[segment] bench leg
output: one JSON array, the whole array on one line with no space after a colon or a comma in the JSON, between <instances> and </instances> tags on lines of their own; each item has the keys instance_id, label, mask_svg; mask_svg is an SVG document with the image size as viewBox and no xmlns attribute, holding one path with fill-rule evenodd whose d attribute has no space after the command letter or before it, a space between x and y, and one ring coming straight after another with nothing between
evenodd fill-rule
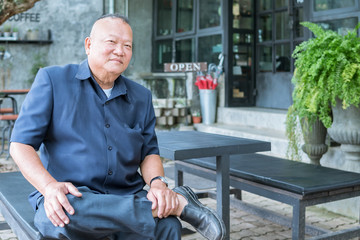
<instances>
[{"instance_id":1,"label":"bench leg","mask_svg":"<svg viewBox=\"0 0 360 240\"><path fill-rule=\"evenodd\" d=\"M305 239L305 214L306 208L302 202L300 200L298 203L293 206L292 228L292 239L295 240L301 240Z\"/></svg>"},{"instance_id":2,"label":"bench leg","mask_svg":"<svg viewBox=\"0 0 360 240\"><path fill-rule=\"evenodd\" d=\"M183 172L177 169L176 164L175 165L175 169L174 167L175 174L174 179L175 177L175 187L180 186L184 185L183 184Z\"/></svg>"},{"instance_id":3,"label":"bench leg","mask_svg":"<svg viewBox=\"0 0 360 240\"><path fill-rule=\"evenodd\" d=\"M232 189L231 192L237 200L242 200L242 191L239 189Z\"/></svg>"}]
</instances>

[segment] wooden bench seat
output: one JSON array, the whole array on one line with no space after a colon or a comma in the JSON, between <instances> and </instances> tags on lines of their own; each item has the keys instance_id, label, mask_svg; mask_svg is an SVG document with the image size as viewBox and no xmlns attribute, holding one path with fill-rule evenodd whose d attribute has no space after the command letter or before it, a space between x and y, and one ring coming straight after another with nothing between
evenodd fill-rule
<instances>
[{"instance_id":1,"label":"wooden bench seat","mask_svg":"<svg viewBox=\"0 0 360 240\"><path fill-rule=\"evenodd\" d=\"M347 239L360 236L360 226L347 231L337 232L330 232L320 229L312 227L305 228L305 209L305 207L333 201L360 196L360 174L356 173L288 160L260 154L230 155L230 185L236 189L253 193L271 199L288 204L293 206L293 215L291 223L293 239L305 239L305 229L309 234L318 235L315 239ZM183 172L185 172L216 181L216 157L211 157L179 161L175 161L175 185L183 185ZM269 216L270 212L262 209L257 209L255 212L263 216Z\"/></svg>"}]
</instances>

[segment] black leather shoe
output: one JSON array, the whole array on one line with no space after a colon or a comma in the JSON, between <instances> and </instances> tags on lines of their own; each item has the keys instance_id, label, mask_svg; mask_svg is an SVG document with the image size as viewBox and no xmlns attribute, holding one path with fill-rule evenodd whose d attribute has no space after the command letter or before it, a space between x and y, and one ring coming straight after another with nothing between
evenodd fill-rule
<instances>
[{"instance_id":1,"label":"black leather shoe","mask_svg":"<svg viewBox=\"0 0 360 240\"><path fill-rule=\"evenodd\" d=\"M180 186L173 189L173 191L183 196L189 202L184 208L181 214L180 219L190 224L202 235L209 240L220 240L224 238L226 230L225 231L225 226L222 220L215 211L203 205L198 199L196 195L189 187L185 186Z\"/></svg>"}]
</instances>

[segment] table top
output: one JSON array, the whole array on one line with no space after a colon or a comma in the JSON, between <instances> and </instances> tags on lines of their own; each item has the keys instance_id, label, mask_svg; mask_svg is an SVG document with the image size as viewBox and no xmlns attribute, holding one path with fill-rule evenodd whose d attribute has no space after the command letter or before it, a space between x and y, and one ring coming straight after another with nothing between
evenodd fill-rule
<instances>
[{"instance_id":1,"label":"table top","mask_svg":"<svg viewBox=\"0 0 360 240\"><path fill-rule=\"evenodd\" d=\"M271 150L271 143L263 141L228 136L208 133L195 131L162 131L157 133L160 155L162 157L174 160L182 160L186 159L208 157L215 156L252 153Z\"/></svg>"},{"instance_id":2,"label":"table top","mask_svg":"<svg viewBox=\"0 0 360 240\"><path fill-rule=\"evenodd\" d=\"M31 90L29 89L3 89L5 90L0 90L0 94L7 95L17 95L26 94Z\"/></svg>"}]
</instances>

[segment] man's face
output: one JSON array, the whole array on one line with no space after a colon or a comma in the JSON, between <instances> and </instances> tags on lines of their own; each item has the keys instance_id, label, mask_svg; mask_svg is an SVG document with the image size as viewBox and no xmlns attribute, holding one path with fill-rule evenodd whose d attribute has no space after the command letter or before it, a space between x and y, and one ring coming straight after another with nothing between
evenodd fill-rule
<instances>
[{"instance_id":1,"label":"man's face","mask_svg":"<svg viewBox=\"0 0 360 240\"><path fill-rule=\"evenodd\" d=\"M95 23L91 32L90 37L86 38L85 43L86 54L88 55L88 60L90 68L94 75L98 77L106 76L107 74L119 76L124 71L125 71L132 57L132 41L133 39L131 27L121 19L115 18L105 18L99 20Z\"/></svg>"}]
</instances>

